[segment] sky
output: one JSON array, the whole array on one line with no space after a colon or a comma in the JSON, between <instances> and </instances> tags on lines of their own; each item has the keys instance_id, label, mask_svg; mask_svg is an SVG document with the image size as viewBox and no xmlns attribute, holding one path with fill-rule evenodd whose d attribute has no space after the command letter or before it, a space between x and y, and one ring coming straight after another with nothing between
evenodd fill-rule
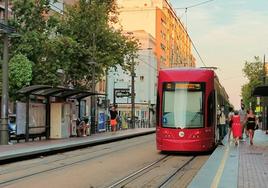
<instances>
[{"instance_id":1,"label":"sky","mask_svg":"<svg viewBox=\"0 0 268 188\"><path fill-rule=\"evenodd\" d=\"M242 85L249 81L244 77L242 70L246 61L253 61L255 56L259 56L263 60L264 55L268 56L268 9L268 0L213 0L202 5L187 9L187 13L185 13L185 9L177 9L192 6L206 1L208 0L170 0L170 2L176 10L178 16L186 27L189 34L200 55L203 60L204 65L193 48L192 50L196 60L196 67L207 66L212 66L218 68L216 72L222 85L225 89L229 96L230 101L236 109L240 109L241 89Z\"/></svg>"}]
</instances>

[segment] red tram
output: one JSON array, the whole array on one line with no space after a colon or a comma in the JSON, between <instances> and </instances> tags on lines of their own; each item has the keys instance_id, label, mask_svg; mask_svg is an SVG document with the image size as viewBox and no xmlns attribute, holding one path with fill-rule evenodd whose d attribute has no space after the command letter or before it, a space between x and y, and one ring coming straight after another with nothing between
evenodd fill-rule
<instances>
[{"instance_id":1,"label":"red tram","mask_svg":"<svg viewBox=\"0 0 268 188\"><path fill-rule=\"evenodd\" d=\"M195 68L190 69L168 69L159 71L158 85L157 108L157 118L156 137L157 149L163 151L198 152L213 150L218 141L217 120L217 107L220 105L228 106L228 96L223 88L220 84L214 71L209 69Z\"/></svg>"}]
</instances>

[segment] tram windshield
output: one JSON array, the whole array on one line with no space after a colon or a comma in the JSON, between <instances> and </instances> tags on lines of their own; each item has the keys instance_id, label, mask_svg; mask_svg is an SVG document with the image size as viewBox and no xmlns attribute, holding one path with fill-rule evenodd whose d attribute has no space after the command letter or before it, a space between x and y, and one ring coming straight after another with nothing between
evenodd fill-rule
<instances>
[{"instance_id":1,"label":"tram windshield","mask_svg":"<svg viewBox=\"0 0 268 188\"><path fill-rule=\"evenodd\" d=\"M163 88L163 104L162 108L163 112L162 111L163 116L162 123L163 127L170 128L199 128L204 127L204 123L203 118L204 120L203 102L205 87L205 83L177 83L179 82L173 83L164 83Z\"/></svg>"}]
</instances>

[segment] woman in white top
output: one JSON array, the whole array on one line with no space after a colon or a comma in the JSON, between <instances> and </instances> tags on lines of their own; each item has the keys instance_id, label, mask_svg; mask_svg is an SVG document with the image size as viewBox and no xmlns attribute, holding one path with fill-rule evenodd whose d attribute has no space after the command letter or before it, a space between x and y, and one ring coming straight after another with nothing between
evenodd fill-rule
<instances>
[{"instance_id":1,"label":"woman in white top","mask_svg":"<svg viewBox=\"0 0 268 188\"><path fill-rule=\"evenodd\" d=\"M219 128L220 136L220 140L222 140L226 134L226 115L224 113L224 107L223 105L218 113L219 119Z\"/></svg>"}]
</instances>

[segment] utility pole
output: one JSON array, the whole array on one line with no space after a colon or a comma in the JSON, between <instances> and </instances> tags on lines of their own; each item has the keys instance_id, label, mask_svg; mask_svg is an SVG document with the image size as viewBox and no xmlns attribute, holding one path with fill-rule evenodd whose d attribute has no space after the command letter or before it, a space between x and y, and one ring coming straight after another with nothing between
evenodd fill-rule
<instances>
[{"instance_id":1,"label":"utility pole","mask_svg":"<svg viewBox=\"0 0 268 188\"><path fill-rule=\"evenodd\" d=\"M93 41L92 43L93 49L93 62L90 62L90 65L93 66L92 81L92 92L93 94L91 98L91 132L92 134L96 133L97 121L96 107L96 103L95 86L96 88L95 84L96 78L95 79L96 69L96 33L94 32L92 37ZM96 25L95 26L96 28Z\"/></svg>"},{"instance_id":2,"label":"utility pole","mask_svg":"<svg viewBox=\"0 0 268 188\"><path fill-rule=\"evenodd\" d=\"M92 80L92 92L93 94L91 102L91 108L92 106L91 111L91 130L93 134L96 133L96 102L95 87L95 64L97 63L93 62L92 63L93 67Z\"/></svg>"},{"instance_id":3,"label":"utility pole","mask_svg":"<svg viewBox=\"0 0 268 188\"><path fill-rule=\"evenodd\" d=\"M109 73L108 69L107 67L105 73L106 71L105 75L106 73L105 78L105 111L106 113L104 114L108 114L108 71Z\"/></svg>"},{"instance_id":4,"label":"utility pole","mask_svg":"<svg viewBox=\"0 0 268 188\"><path fill-rule=\"evenodd\" d=\"M7 145L9 140L8 125L8 97L9 99L8 92L8 34L6 31L4 34L4 44L3 55L2 74L2 90L1 109L1 127L0 132L1 130L0 137L0 144L3 145ZM5 7L4 20L4 24L7 25L8 23L8 0L5 0Z\"/></svg>"},{"instance_id":5,"label":"utility pole","mask_svg":"<svg viewBox=\"0 0 268 188\"><path fill-rule=\"evenodd\" d=\"M265 86L266 82L266 69L265 60L265 56L264 54L263 67L263 83Z\"/></svg>"},{"instance_id":6,"label":"utility pole","mask_svg":"<svg viewBox=\"0 0 268 188\"><path fill-rule=\"evenodd\" d=\"M266 113L267 109L266 102L265 98L262 98L262 119L263 129L264 127L266 131L267 129L267 111ZM265 56L264 54L263 63L263 85L266 85L266 73L267 75L266 71L266 67Z\"/></svg>"},{"instance_id":7,"label":"utility pole","mask_svg":"<svg viewBox=\"0 0 268 188\"><path fill-rule=\"evenodd\" d=\"M148 124L149 129L151 126L151 87L152 89L151 84L151 76L152 72L150 71L150 67L148 67L148 89L149 87L148 94L148 121L149 119ZM149 65L152 65L151 56L152 49L153 48L149 47L146 49L149 50L149 56L148 61Z\"/></svg>"},{"instance_id":8,"label":"utility pole","mask_svg":"<svg viewBox=\"0 0 268 188\"><path fill-rule=\"evenodd\" d=\"M131 72L131 128L135 128L135 70L134 59L134 55L132 55Z\"/></svg>"}]
</instances>

